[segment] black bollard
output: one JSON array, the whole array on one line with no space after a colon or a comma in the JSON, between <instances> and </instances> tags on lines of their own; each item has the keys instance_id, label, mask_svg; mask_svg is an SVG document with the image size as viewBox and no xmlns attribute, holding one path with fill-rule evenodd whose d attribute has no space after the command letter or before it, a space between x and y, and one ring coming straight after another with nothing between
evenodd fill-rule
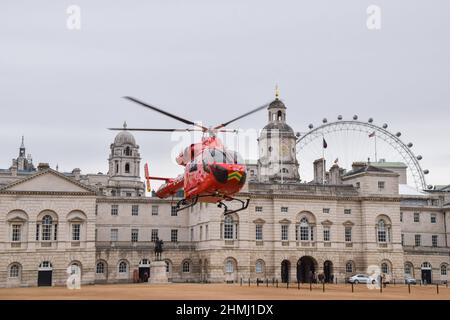
<instances>
[{"instance_id":1,"label":"black bollard","mask_svg":"<svg viewBox=\"0 0 450 320\"><path fill-rule=\"evenodd\" d=\"M276 279L276 286L278 289L278 279Z\"/></svg>"},{"instance_id":2,"label":"black bollard","mask_svg":"<svg viewBox=\"0 0 450 320\"><path fill-rule=\"evenodd\" d=\"M322 282L323 286L323 292L325 292L325 282L324 281Z\"/></svg>"},{"instance_id":3,"label":"black bollard","mask_svg":"<svg viewBox=\"0 0 450 320\"><path fill-rule=\"evenodd\" d=\"M248 285L250 288L250 277L248 280Z\"/></svg>"},{"instance_id":4,"label":"black bollard","mask_svg":"<svg viewBox=\"0 0 450 320\"><path fill-rule=\"evenodd\" d=\"M408 283L408 289L409 295L411 292L411 290L410 283Z\"/></svg>"},{"instance_id":5,"label":"black bollard","mask_svg":"<svg viewBox=\"0 0 450 320\"><path fill-rule=\"evenodd\" d=\"M269 285L269 282L267 278L266 279L266 287L270 286Z\"/></svg>"},{"instance_id":6,"label":"black bollard","mask_svg":"<svg viewBox=\"0 0 450 320\"><path fill-rule=\"evenodd\" d=\"M286 284L287 290L289 287L289 281L287 281Z\"/></svg>"},{"instance_id":7,"label":"black bollard","mask_svg":"<svg viewBox=\"0 0 450 320\"><path fill-rule=\"evenodd\" d=\"M310 291L312 291L312 282L310 281L309 285L310 283Z\"/></svg>"},{"instance_id":8,"label":"black bollard","mask_svg":"<svg viewBox=\"0 0 450 320\"><path fill-rule=\"evenodd\" d=\"M383 284L381 280L380 287L380 293L382 293Z\"/></svg>"},{"instance_id":9,"label":"black bollard","mask_svg":"<svg viewBox=\"0 0 450 320\"><path fill-rule=\"evenodd\" d=\"M298 290L300 290L300 283L298 279L297 282Z\"/></svg>"},{"instance_id":10,"label":"black bollard","mask_svg":"<svg viewBox=\"0 0 450 320\"><path fill-rule=\"evenodd\" d=\"M256 282L257 280L257 287L259 287L259 278L257 278Z\"/></svg>"},{"instance_id":11,"label":"black bollard","mask_svg":"<svg viewBox=\"0 0 450 320\"><path fill-rule=\"evenodd\" d=\"M240 280L240 286L242 286L243 281L241 277Z\"/></svg>"},{"instance_id":12,"label":"black bollard","mask_svg":"<svg viewBox=\"0 0 450 320\"><path fill-rule=\"evenodd\" d=\"M439 294L439 285L437 282L436 286L437 294Z\"/></svg>"},{"instance_id":13,"label":"black bollard","mask_svg":"<svg viewBox=\"0 0 450 320\"><path fill-rule=\"evenodd\" d=\"M353 282L351 283L352 293L354 292L354 283Z\"/></svg>"}]
</instances>

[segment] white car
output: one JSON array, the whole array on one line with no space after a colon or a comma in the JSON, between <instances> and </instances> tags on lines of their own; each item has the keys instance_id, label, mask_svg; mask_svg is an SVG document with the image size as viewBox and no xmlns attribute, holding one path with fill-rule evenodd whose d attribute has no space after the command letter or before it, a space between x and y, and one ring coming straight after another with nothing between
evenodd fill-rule
<instances>
[{"instance_id":1,"label":"white car","mask_svg":"<svg viewBox=\"0 0 450 320\"><path fill-rule=\"evenodd\" d=\"M356 274L348 279L348 282L356 284L361 283L370 283L374 284L377 282L376 279L375 279L364 274Z\"/></svg>"}]
</instances>

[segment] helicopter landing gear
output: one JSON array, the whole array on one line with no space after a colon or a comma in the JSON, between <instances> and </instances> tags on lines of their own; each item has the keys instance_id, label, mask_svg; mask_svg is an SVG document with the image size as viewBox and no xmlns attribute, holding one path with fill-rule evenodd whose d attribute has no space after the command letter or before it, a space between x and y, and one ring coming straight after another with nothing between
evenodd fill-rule
<instances>
[{"instance_id":1,"label":"helicopter landing gear","mask_svg":"<svg viewBox=\"0 0 450 320\"><path fill-rule=\"evenodd\" d=\"M223 201L219 201L217 205L220 208L224 208L224 215L228 215L234 213L244 210L248 207L250 200L250 199L243 200L235 198L229 197L228 197L224 199L228 201L237 201L240 203L241 207L237 209L233 210L228 210L228 207Z\"/></svg>"},{"instance_id":2,"label":"helicopter landing gear","mask_svg":"<svg viewBox=\"0 0 450 320\"><path fill-rule=\"evenodd\" d=\"M182 199L178 201L175 207L177 212L194 206L197 204L199 196L196 196L191 199Z\"/></svg>"}]
</instances>

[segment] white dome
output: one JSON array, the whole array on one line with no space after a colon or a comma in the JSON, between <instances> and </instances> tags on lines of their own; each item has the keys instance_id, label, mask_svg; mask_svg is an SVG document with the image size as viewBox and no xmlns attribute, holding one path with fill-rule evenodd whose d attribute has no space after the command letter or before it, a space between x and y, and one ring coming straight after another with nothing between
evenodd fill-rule
<instances>
[{"instance_id":1,"label":"white dome","mask_svg":"<svg viewBox=\"0 0 450 320\"><path fill-rule=\"evenodd\" d=\"M119 145L130 144L134 146L136 145L135 139L133 135L129 132L125 131L120 131L116 136L114 142L115 145Z\"/></svg>"}]
</instances>

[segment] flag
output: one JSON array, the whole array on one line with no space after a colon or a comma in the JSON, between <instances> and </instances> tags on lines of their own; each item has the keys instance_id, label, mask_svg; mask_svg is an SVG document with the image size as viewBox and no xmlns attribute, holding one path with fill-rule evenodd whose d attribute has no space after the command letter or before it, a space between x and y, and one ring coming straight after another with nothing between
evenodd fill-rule
<instances>
[{"instance_id":1,"label":"flag","mask_svg":"<svg viewBox=\"0 0 450 320\"><path fill-rule=\"evenodd\" d=\"M338 162L338 158L336 158L334 162L336 165Z\"/></svg>"},{"instance_id":2,"label":"flag","mask_svg":"<svg viewBox=\"0 0 450 320\"><path fill-rule=\"evenodd\" d=\"M327 143L325 139L323 137L323 147L324 149L327 148Z\"/></svg>"},{"instance_id":3,"label":"flag","mask_svg":"<svg viewBox=\"0 0 450 320\"><path fill-rule=\"evenodd\" d=\"M375 131L369 134L369 138L370 138L375 136Z\"/></svg>"}]
</instances>

